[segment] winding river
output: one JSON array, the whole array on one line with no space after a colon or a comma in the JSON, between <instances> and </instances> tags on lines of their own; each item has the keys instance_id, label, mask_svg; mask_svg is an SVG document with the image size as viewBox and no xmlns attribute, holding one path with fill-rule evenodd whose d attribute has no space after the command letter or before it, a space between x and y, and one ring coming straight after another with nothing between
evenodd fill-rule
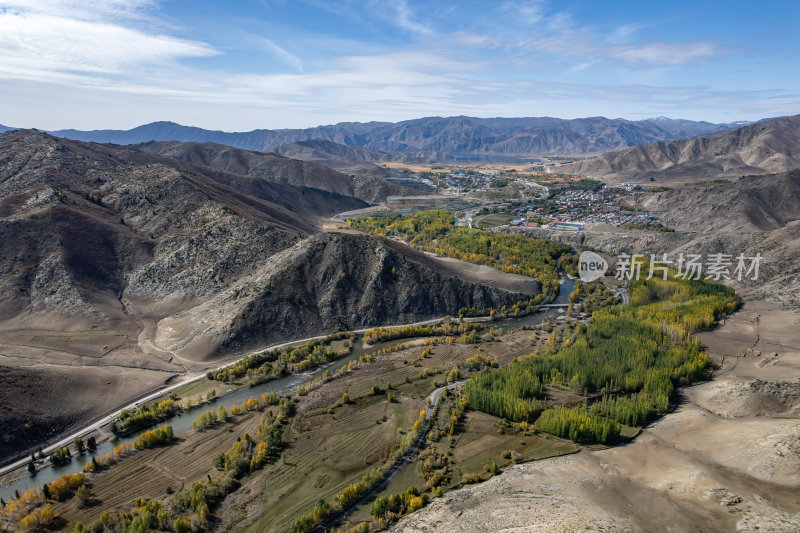
<instances>
[{"instance_id":1,"label":"winding river","mask_svg":"<svg viewBox=\"0 0 800 533\"><path fill-rule=\"evenodd\" d=\"M274 392L280 395L292 392L299 386L312 380L327 370L333 373L353 360L357 360L365 353L391 346L403 341L399 339L363 348L363 335L358 336L352 353L334 362L305 373L287 375L253 387L243 387L219 398L215 401L176 415L165 422L171 424L175 435L192 431L192 423L199 415L211 410L218 410L221 405L229 409L233 404L240 404L250 398ZM101 456L111 452L117 446L127 443L132 443L145 429L124 436L112 438L98 444L96 451L73 457L71 461L63 465L44 468L32 476L25 476L0 489L0 497L7 502L13 500L16 489L21 494L27 490L51 482L64 475L80 472L83 465L91 459L92 455ZM546 309L524 317L501 320L490 323L493 328L518 329L525 325L535 325L564 313L562 309ZM554 303L568 303L568 296L574 288L574 281L562 276L560 292Z\"/></svg>"}]
</instances>

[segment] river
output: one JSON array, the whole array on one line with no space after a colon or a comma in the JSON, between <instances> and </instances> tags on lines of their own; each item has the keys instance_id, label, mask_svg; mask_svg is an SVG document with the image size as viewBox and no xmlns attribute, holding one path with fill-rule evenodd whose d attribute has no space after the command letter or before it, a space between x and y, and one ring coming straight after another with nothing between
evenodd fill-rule
<instances>
[{"instance_id":1,"label":"river","mask_svg":"<svg viewBox=\"0 0 800 533\"><path fill-rule=\"evenodd\" d=\"M327 370L334 372L365 353L392 346L404 340L400 339L363 348L363 335L358 336L352 353L332 363L302 374L293 374L275 379L254 387L243 387L209 403L179 414L164 422L172 425L175 435L192 431L192 423L199 415L211 410L218 410L221 405L229 409L232 405L241 403L250 398L274 392L280 395L294 391L296 387L312 380ZM92 455L101 456L111 452L117 446L127 443L132 443L145 429L123 437L116 437L100 443L92 454L85 453L79 456L73 456L72 460L66 464L42 469L33 476L26 476L0 489L0 497L8 502L14 499L14 493L17 489L22 495L26 490L52 482L63 475L80 472L83 465L91 459ZM564 309L546 309L524 317L502 320L486 323L492 327L499 327L505 329L518 329L526 325L538 324L564 313ZM562 276L560 291L554 303L568 303L568 297L574 287L574 281ZM225 383L220 383L221 388L225 387Z\"/></svg>"}]
</instances>

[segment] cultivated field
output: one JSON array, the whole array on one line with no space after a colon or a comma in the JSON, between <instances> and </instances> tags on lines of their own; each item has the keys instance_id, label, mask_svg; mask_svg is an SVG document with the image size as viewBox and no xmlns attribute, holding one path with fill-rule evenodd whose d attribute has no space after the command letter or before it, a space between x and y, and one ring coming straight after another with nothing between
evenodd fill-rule
<instances>
[{"instance_id":1,"label":"cultivated field","mask_svg":"<svg viewBox=\"0 0 800 533\"><path fill-rule=\"evenodd\" d=\"M396 525L391 531L451 531L454 523L462 532L527 528L537 531L603 530L608 531L757 531L792 532L800 530L800 448L800 383L800 357L799 314L762 302L750 302L716 329L699 334L715 364L722 364L711 380L681 390L682 401L674 411L649 426L632 443L618 447L514 466L486 483L449 493Z\"/></svg>"}]
</instances>

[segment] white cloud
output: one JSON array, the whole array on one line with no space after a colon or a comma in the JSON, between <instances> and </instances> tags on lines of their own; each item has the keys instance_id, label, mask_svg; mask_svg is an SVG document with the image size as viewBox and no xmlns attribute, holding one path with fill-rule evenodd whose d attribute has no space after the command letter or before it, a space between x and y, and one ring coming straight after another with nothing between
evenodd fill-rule
<instances>
[{"instance_id":1,"label":"white cloud","mask_svg":"<svg viewBox=\"0 0 800 533\"><path fill-rule=\"evenodd\" d=\"M502 11L511 15L514 20L529 25L535 24L544 18L545 4L544 0L528 0L526 1L507 1L500 5Z\"/></svg>"},{"instance_id":2,"label":"white cloud","mask_svg":"<svg viewBox=\"0 0 800 533\"><path fill-rule=\"evenodd\" d=\"M728 52L712 41L630 43L638 25L621 26L604 36L591 27L577 24L568 13L552 13L544 1L508 1L474 28L452 25L452 33L435 33L437 17L430 15L423 25L405 0L381 2L367 0L367 15L401 29L410 42L387 50L375 42L343 57L341 50L358 48L353 44L310 44L305 34L284 47L281 42L235 29L230 51L267 53L289 67L282 73L267 73L257 59L243 72L182 61L221 53L209 44L175 37L178 33L159 19L156 0L111 0L97 6L75 0L0 0L0 71L5 97L0 103L0 122L16 126L61 127L127 127L151 120L167 120L237 130L260 127L298 127L339 120L397 120L424 115L468 114L483 116L559 115L569 117L603 114L651 116L685 108L706 116L714 101L730 109L747 109L747 103L761 99L763 113L776 115L797 102L795 95L780 93L713 92L709 87L669 87L656 68L708 61ZM291 52L311 48L326 50L321 59ZM745 113L729 119L755 118Z\"/></svg>"},{"instance_id":3,"label":"white cloud","mask_svg":"<svg viewBox=\"0 0 800 533\"><path fill-rule=\"evenodd\" d=\"M110 2L95 10L85 9L86 3L57 0L45 3L32 0L14 0L0 4L0 76L34 80L50 77L54 80L64 78L76 81L89 81L84 76L88 74L120 74L142 66L162 66L183 58L211 56L217 53L213 48L203 43L150 33L119 23L120 19L140 18L145 16L142 9L149 6L150 2Z\"/></svg>"},{"instance_id":4,"label":"white cloud","mask_svg":"<svg viewBox=\"0 0 800 533\"><path fill-rule=\"evenodd\" d=\"M100 2L88 2L84 0L1 0L0 9L51 14L52 15L66 16L88 20L101 20L109 17L124 18L142 18L147 12L155 7L153 0L107 0Z\"/></svg>"}]
</instances>

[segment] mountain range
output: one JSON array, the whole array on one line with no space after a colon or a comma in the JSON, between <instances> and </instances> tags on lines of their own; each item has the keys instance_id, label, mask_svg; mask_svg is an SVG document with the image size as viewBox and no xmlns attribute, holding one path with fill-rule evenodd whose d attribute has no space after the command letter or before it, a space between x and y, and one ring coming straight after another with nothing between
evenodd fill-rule
<instances>
[{"instance_id":1,"label":"mountain range","mask_svg":"<svg viewBox=\"0 0 800 533\"><path fill-rule=\"evenodd\" d=\"M432 159L441 159L461 154L505 155L568 154L586 154L601 153L647 143L685 139L738 127L743 123L717 124L684 120L675 120L662 117L638 121L593 117L567 120L549 117L507 118L481 118L458 116L454 117L430 117L397 122L347 122L304 129L287 129L277 130L259 129L248 132L223 132L179 125L172 122L155 122L127 130L103 130L83 131L69 129L49 132L56 136L98 143L137 144L154 141L211 142L254 151L271 151L288 144L300 141L320 140L392 154L411 154Z\"/></svg>"},{"instance_id":2,"label":"mountain range","mask_svg":"<svg viewBox=\"0 0 800 533\"><path fill-rule=\"evenodd\" d=\"M214 341L204 340L196 356L218 355L222 344L240 349L268 340L300 335L338 326L352 327L448 312L461 300L448 291L437 291L437 298L410 298L388 305L387 294L368 305L367 291L389 291L395 298L407 291L400 285L417 267L397 249L385 248L380 241L363 235L335 234L319 237L321 222L334 213L366 207L350 177L327 168L274 155L211 150L207 145L149 145L152 150L184 157L186 161L125 148L59 139L34 130L18 130L0 134L0 215L3 221L0 267L5 273L0 284L0 320L13 321L21 312L29 324L59 311L91 321L105 312L96 307L99 301L111 305L115 316L147 302L173 302L184 316L199 302L224 310L226 301L235 300L228 323L218 323ZM280 321L247 336L248 341L234 340L249 327L252 310L243 302L262 299L280 287L296 294L291 305L269 305L301 319ZM458 281L464 305L508 299L480 286ZM304 289L294 284L271 286L285 268L288 278L302 277ZM415 291L437 275L430 271L410 285ZM353 251L368 239L368 254ZM331 306L320 304L321 297L337 299ZM385 193L404 189L386 183ZM331 247L345 254L335 261ZM388 277L384 270L394 267L398 274ZM300 298L301 291L311 291L313 298ZM305 277L318 274L321 278L312 283ZM205 156L201 165L193 157Z\"/></svg>"},{"instance_id":3,"label":"mountain range","mask_svg":"<svg viewBox=\"0 0 800 533\"><path fill-rule=\"evenodd\" d=\"M705 135L682 141L661 142L633 147L620 151L604 154L598 157L560 166L558 171L606 180L627 182L670 181L688 182L786 171L800 168L800 114L760 122L732 130Z\"/></svg>"}]
</instances>

